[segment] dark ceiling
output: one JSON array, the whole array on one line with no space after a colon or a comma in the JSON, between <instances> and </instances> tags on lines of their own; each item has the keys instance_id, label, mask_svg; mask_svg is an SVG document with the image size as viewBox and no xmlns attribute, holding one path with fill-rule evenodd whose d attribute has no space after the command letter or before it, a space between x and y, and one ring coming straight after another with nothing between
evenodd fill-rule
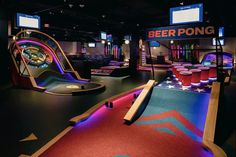
<instances>
[{"instance_id":1,"label":"dark ceiling","mask_svg":"<svg viewBox=\"0 0 236 157\"><path fill-rule=\"evenodd\" d=\"M236 7L235 2L227 0L223 0L220 2L212 0L161 0L105 0L32 0L5 0L4 4L8 10L9 17L13 22L16 12L25 13L34 15L36 14L41 16L42 24L42 31L43 31L55 36L58 40L88 40L97 37L100 31L105 31L113 34L113 36L121 37L126 34L138 34L147 28L154 27L165 26L169 26L169 8L173 7L180 6L182 2L186 5L197 3L204 3L204 22L226 27L226 32L228 36L236 36L235 24L236 20ZM49 24L50 28L44 28L45 23Z\"/></svg>"}]
</instances>

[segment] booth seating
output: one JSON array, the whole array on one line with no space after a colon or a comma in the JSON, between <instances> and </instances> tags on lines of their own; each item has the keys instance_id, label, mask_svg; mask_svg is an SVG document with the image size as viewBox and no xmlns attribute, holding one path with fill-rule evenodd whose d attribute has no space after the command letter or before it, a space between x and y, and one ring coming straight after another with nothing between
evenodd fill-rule
<instances>
[{"instance_id":1,"label":"booth seating","mask_svg":"<svg viewBox=\"0 0 236 157\"><path fill-rule=\"evenodd\" d=\"M191 85L192 72L190 71L181 71L180 74L181 79L182 83L182 86L185 87L190 87Z\"/></svg>"},{"instance_id":2,"label":"booth seating","mask_svg":"<svg viewBox=\"0 0 236 157\"><path fill-rule=\"evenodd\" d=\"M181 80L180 76L180 72L183 71L188 71L188 69L184 68L178 68L176 74L176 79L180 81L181 83L180 79Z\"/></svg>"},{"instance_id":3,"label":"booth seating","mask_svg":"<svg viewBox=\"0 0 236 157\"><path fill-rule=\"evenodd\" d=\"M177 69L180 68L185 68L182 66L176 65L178 66L173 66L172 69L173 76L176 77Z\"/></svg>"},{"instance_id":4,"label":"booth seating","mask_svg":"<svg viewBox=\"0 0 236 157\"><path fill-rule=\"evenodd\" d=\"M199 86L200 85L201 71L200 69L193 69L189 70L192 72L191 84L194 86Z\"/></svg>"},{"instance_id":5,"label":"booth seating","mask_svg":"<svg viewBox=\"0 0 236 157\"><path fill-rule=\"evenodd\" d=\"M209 65L208 67L210 68L209 73L209 79L212 80L216 80L217 76L217 69L216 65Z\"/></svg>"},{"instance_id":6,"label":"booth seating","mask_svg":"<svg viewBox=\"0 0 236 157\"><path fill-rule=\"evenodd\" d=\"M209 76L209 69L211 68L207 67L199 67L197 68L201 70L201 77L200 78L201 82L206 83L204 82L208 82Z\"/></svg>"}]
</instances>

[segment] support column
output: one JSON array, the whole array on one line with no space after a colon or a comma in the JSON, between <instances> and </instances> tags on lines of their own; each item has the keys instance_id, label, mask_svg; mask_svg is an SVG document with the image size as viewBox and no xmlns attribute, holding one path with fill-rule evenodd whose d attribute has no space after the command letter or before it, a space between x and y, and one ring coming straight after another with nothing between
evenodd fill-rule
<instances>
[{"instance_id":1,"label":"support column","mask_svg":"<svg viewBox=\"0 0 236 157\"><path fill-rule=\"evenodd\" d=\"M4 6L4 1L0 1L0 74L1 72L0 84L2 85L10 82L10 78L9 63L9 58L10 60L9 53L7 52L8 42L8 24L7 11L5 7Z\"/></svg>"},{"instance_id":2,"label":"support column","mask_svg":"<svg viewBox=\"0 0 236 157\"><path fill-rule=\"evenodd\" d=\"M130 43L130 57L129 64L131 75L133 75L137 73L137 65L138 61L139 45L139 38L136 36L132 36L132 41Z\"/></svg>"}]
</instances>

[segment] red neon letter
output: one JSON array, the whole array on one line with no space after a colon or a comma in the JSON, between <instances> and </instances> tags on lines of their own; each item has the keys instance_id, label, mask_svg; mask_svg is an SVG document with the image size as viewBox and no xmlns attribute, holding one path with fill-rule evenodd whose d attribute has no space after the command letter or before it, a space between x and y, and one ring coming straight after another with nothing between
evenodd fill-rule
<instances>
[{"instance_id":1,"label":"red neon letter","mask_svg":"<svg viewBox=\"0 0 236 157\"><path fill-rule=\"evenodd\" d=\"M157 30L155 34L155 37L161 37L161 30Z\"/></svg>"},{"instance_id":2,"label":"red neon letter","mask_svg":"<svg viewBox=\"0 0 236 157\"><path fill-rule=\"evenodd\" d=\"M172 37L176 36L176 30L169 30L169 32L168 36L171 36L169 37L174 36Z\"/></svg>"},{"instance_id":3,"label":"red neon letter","mask_svg":"<svg viewBox=\"0 0 236 157\"><path fill-rule=\"evenodd\" d=\"M148 34L148 38L154 38L155 36L155 32L153 31L149 31Z\"/></svg>"},{"instance_id":4,"label":"red neon letter","mask_svg":"<svg viewBox=\"0 0 236 157\"><path fill-rule=\"evenodd\" d=\"M185 29L178 29L178 36L180 36L185 33Z\"/></svg>"}]
</instances>

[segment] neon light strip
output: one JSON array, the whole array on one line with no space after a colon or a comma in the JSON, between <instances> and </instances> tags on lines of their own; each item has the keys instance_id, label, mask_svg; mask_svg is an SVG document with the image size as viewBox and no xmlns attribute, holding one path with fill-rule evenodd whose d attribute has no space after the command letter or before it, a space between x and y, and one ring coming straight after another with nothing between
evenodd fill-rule
<instances>
[{"instance_id":1,"label":"neon light strip","mask_svg":"<svg viewBox=\"0 0 236 157\"><path fill-rule=\"evenodd\" d=\"M202 80L199 82L204 83L209 83L209 80Z\"/></svg>"},{"instance_id":2,"label":"neon light strip","mask_svg":"<svg viewBox=\"0 0 236 157\"><path fill-rule=\"evenodd\" d=\"M191 88L191 86L181 86L184 88Z\"/></svg>"},{"instance_id":3,"label":"neon light strip","mask_svg":"<svg viewBox=\"0 0 236 157\"><path fill-rule=\"evenodd\" d=\"M209 78L209 80L213 80L213 81L218 79L216 78Z\"/></svg>"},{"instance_id":4,"label":"neon light strip","mask_svg":"<svg viewBox=\"0 0 236 157\"><path fill-rule=\"evenodd\" d=\"M190 83L194 86L200 86L200 83Z\"/></svg>"},{"instance_id":5,"label":"neon light strip","mask_svg":"<svg viewBox=\"0 0 236 157\"><path fill-rule=\"evenodd\" d=\"M43 44L39 42L31 40L23 40L15 42L18 44L26 43L30 42L28 43L33 43L42 47L48 51L53 56L53 60L55 60L56 64L59 69L62 75L63 73L64 75L64 71L61 66L55 55L53 51Z\"/></svg>"}]
</instances>

